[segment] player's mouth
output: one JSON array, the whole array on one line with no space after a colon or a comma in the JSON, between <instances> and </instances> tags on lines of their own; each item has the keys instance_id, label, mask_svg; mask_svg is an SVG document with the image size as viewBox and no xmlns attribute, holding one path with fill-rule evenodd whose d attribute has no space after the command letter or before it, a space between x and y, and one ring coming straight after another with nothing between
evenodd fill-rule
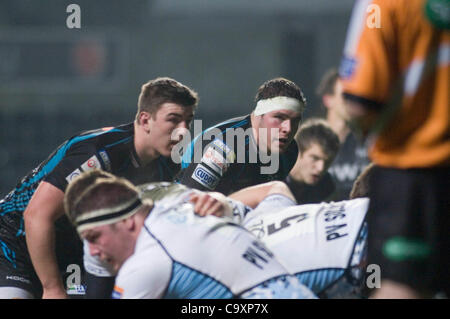
<instances>
[{"instance_id":1,"label":"player's mouth","mask_svg":"<svg viewBox=\"0 0 450 319\"><path fill-rule=\"evenodd\" d=\"M279 138L278 140L280 145L287 145L289 143L289 139L287 138Z\"/></svg>"},{"instance_id":2,"label":"player's mouth","mask_svg":"<svg viewBox=\"0 0 450 319\"><path fill-rule=\"evenodd\" d=\"M278 146L282 149L284 150L285 149L288 147L291 141L289 138L279 138L278 141Z\"/></svg>"}]
</instances>

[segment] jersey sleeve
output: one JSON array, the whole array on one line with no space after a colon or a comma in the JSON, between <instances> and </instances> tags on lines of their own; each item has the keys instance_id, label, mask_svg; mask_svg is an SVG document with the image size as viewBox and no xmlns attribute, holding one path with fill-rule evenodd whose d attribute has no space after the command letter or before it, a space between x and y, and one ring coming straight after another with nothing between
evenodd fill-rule
<instances>
[{"instance_id":1,"label":"jersey sleeve","mask_svg":"<svg viewBox=\"0 0 450 319\"><path fill-rule=\"evenodd\" d=\"M395 67L396 65L394 55L396 51L395 30L394 25L395 17L391 11L392 1L378 0L358 0L355 4L348 29L344 50L344 54L339 71L343 86L343 91L347 98L351 98L358 99L366 105L371 105L379 108L382 104L386 103L390 93L389 91L396 72Z\"/></svg>"},{"instance_id":2,"label":"jersey sleeve","mask_svg":"<svg viewBox=\"0 0 450 319\"><path fill-rule=\"evenodd\" d=\"M273 213L275 211L279 211L285 208L297 205L297 203L288 197L281 194L271 194L263 199L254 209L247 213L242 223L245 223L253 218L257 216L261 216L265 214Z\"/></svg>"},{"instance_id":3,"label":"jersey sleeve","mask_svg":"<svg viewBox=\"0 0 450 319\"><path fill-rule=\"evenodd\" d=\"M232 214L231 219L232 217L233 221L239 224L244 220L248 213L252 211L252 209L248 206L239 201L232 199L228 197L227 199L232 209Z\"/></svg>"},{"instance_id":4,"label":"jersey sleeve","mask_svg":"<svg viewBox=\"0 0 450 319\"><path fill-rule=\"evenodd\" d=\"M95 144L91 144L86 142L82 142L71 146L69 141L67 144L62 146L50 160L55 162L55 166L52 171L50 171L44 180L47 182L64 191L69 183L83 172L95 168L104 169L101 157L96 151Z\"/></svg>"},{"instance_id":5,"label":"jersey sleeve","mask_svg":"<svg viewBox=\"0 0 450 319\"><path fill-rule=\"evenodd\" d=\"M182 170L179 176L178 182L192 188L207 191L215 190L220 182L227 176L227 172L229 168L235 161L235 153L225 142L217 138L212 141L199 138L199 139L193 141L183 156L182 163Z\"/></svg>"}]
</instances>

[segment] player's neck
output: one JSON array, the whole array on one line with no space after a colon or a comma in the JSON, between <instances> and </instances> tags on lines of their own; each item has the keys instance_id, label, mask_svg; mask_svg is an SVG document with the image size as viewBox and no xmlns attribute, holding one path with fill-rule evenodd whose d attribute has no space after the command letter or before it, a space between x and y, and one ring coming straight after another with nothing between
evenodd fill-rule
<instances>
[{"instance_id":1,"label":"player's neck","mask_svg":"<svg viewBox=\"0 0 450 319\"><path fill-rule=\"evenodd\" d=\"M290 180L297 184L304 184L304 180L301 173L301 165L299 160L297 160L294 166L291 170L289 174Z\"/></svg>"}]
</instances>

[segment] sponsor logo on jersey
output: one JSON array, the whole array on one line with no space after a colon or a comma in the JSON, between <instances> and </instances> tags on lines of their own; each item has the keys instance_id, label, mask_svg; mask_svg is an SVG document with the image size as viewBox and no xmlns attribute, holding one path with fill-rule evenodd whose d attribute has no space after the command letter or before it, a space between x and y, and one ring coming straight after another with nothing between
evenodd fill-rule
<instances>
[{"instance_id":1,"label":"sponsor logo on jersey","mask_svg":"<svg viewBox=\"0 0 450 319\"><path fill-rule=\"evenodd\" d=\"M66 291L68 295L85 295L86 291L84 286L82 285L74 285L67 287Z\"/></svg>"},{"instance_id":2,"label":"sponsor logo on jersey","mask_svg":"<svg viewBox=\"0 0 450 319\"><path fill-rule=\"evenodd\" d=\"M353 182L357 177L361 171L363 166L356 163L343 163L341 164L335 164L329 168L329 173L340 182L344 182L348 181Z\"/></svg>"},{"instance_id":3,"label":"sponsor logo on jersey","mask_svg":"<svg viewBox=\"0 0 450 319\"><path fill-rule=\"evenodd\" d=\"M216 139L213 142L213 144L219 148L219 149L223 150L226 154L233 151L232 150L232 149L225 144L222 140Z\"/></svg>"},{"instance_id":4,"label":"sponsor logo on jersey","mask_svg":"<svg viewBox=\"0 0 450 319\"><path fill-rule=\"evenodd\" d=\"M208 147L204 154L202 158L202 162L215 171L221 176L225 173L229 165L226 158L212 147Z\"/></svg>"},{"instance_id":5,"label":"sponsor logo on jersey","mask_svg":"<svg viewBox=\"0 0 450 319\"><path fill-rule=\"evenodd\" d=\"M204 166L200 164L195 168L195 169L191 177L202 185L211 190L215 189L219 181L219 178L217 177Z\"/></svg>"},{"instance_id":6,"label":"sponsor logo on jersey","mask_svg":"<svg viewBox=\"0 0 450 319\"><path fill-rule=\"evenodd\" d=\"M81 169L86 172L87 171L94 169L94 168L101 169L101 165L99 159L94 155L81 165Z\"/></svg>"},{"instance_id":7,"label":"sponsor logo on jersey","mask_svg":"<svg viewBox=\"0 0 450 319\"><path fill-rule=\"evenodd\" d=\"M76 170L75 170L66 177L66 181L69 183L74 179L82 174L81 170L77 168Z\"/></svg>"},{"instance_id":8,"label":"sponsor logo on jersey","mask_svg":"<svg viewBox=\"0 0 450 319\"><path fill-rule=\"evenodd\" d=\"M122 295L123 295L124 289L115 285L112 293L112 298L115 299L121 299Z\"/></svg>"},{"instance_id":9,"label":"sponsor logo on jersey","mask_svg":"<svg viewBox=\"0 0 450 319\"><path fill-rule=\"evenodd\" d=\"M19 281L27 284L31 284L31 281L25 278L17 276L6 276L6 279L9 280Z\"/></svg>"},{"instance_id":10,"label":"sponsor logo on jersey","mask_svg":"<svg viewBox=\"0 0 450 319\"><path fill-rule=\"evenodd\" d=\"M107 171L111 171L111 162L108 155L107 155L106 151L102 151L104 150L98 152L105 166L105 168Z\"/></svg>"},{"instance_id":11,"label":"sponsor logo on jersey","mask_svg":"<svg viewBox=\"0 0 450 319\"><path fill-rule=\"evenodd\" d=\"M351 77L354 73L356 68L357 62L357 61L354 57L346 56L342 59L341 63L339 73L342 78L347 79Z\"/></svg>"},{"instance_id":12,"label":"sponsor logo on jersey","mask_svg":"<svg viewBox=\"0 0 450 319\"><path fill-rule=\"evenodd\" d=\"M215 139L212 143L215 148L217 148L225 153L226 157L228 163L232 163L235 161L236 157L236 155L234 151L222 141L218 139Z\"/></svg>"}]
</instances>

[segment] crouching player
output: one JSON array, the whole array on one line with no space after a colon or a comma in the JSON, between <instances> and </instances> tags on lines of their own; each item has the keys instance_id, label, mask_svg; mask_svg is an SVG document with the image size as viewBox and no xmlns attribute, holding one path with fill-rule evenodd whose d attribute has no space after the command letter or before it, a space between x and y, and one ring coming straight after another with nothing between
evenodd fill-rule
<instances>
[{"instance_id":1,"label":"crouching player","mask_svg":"<svg viewBox=\"0 0 450 319\"><path fill-rule=\"evenodd\" d=\"M96 256L103 262L108 263L117 274L113 296L117 298L249 298L315 298L314 294L287 271L264 245L247 231L236 224L212 215L202 217L194 213L195 204L173 200L154 202L148 199L142 200L138 189L126 180L119 178L99 178L75 199L69 215L81 237L88 242L91 255Z\"/></svg>"},{"instance_id":2,"label":"crouching player","mask_svg":"<svg viewBox=\"0 0 450 319\"><path fill-rule=\"evenodd\" d=\"M337 202L302 205L296 205L294 197L287 186L281 182L272 182L246 188L227 197L229 206L223 210L223 215L230 217L248 229L266 245L292 274L296 275L299 280L321 298L361 298L366 297L365 281L367 252L367 225L365 221L368 208L369 179L374 165L370 164L363 171L354 183L350 196L350 200ZM182 185L162 182L164 183L153 183L139 186L143 197L162 203L176 203L180 205L190 200L195 202L195 210L207 214L212 205L207 197Z\"/></svg>"},{"instance_id":3,"label":"crouching player","mask_svg":"<svg viewBox=\"0 0 450 319\"><path fill-rule=\"evenodd\" d=\"M355 182L350 196L351 200L318 204L296 205L287 186L279 182L268 183L245 189L229 196L256 208L247 213L241 224L253 233L273 252L278 260L305 285L321 298L358 298L365 297L365 270L367 255L367 224L365 220L369 204L368 193L368 182L372 165L368 165Z\"/></svg>"}]
</instances>

